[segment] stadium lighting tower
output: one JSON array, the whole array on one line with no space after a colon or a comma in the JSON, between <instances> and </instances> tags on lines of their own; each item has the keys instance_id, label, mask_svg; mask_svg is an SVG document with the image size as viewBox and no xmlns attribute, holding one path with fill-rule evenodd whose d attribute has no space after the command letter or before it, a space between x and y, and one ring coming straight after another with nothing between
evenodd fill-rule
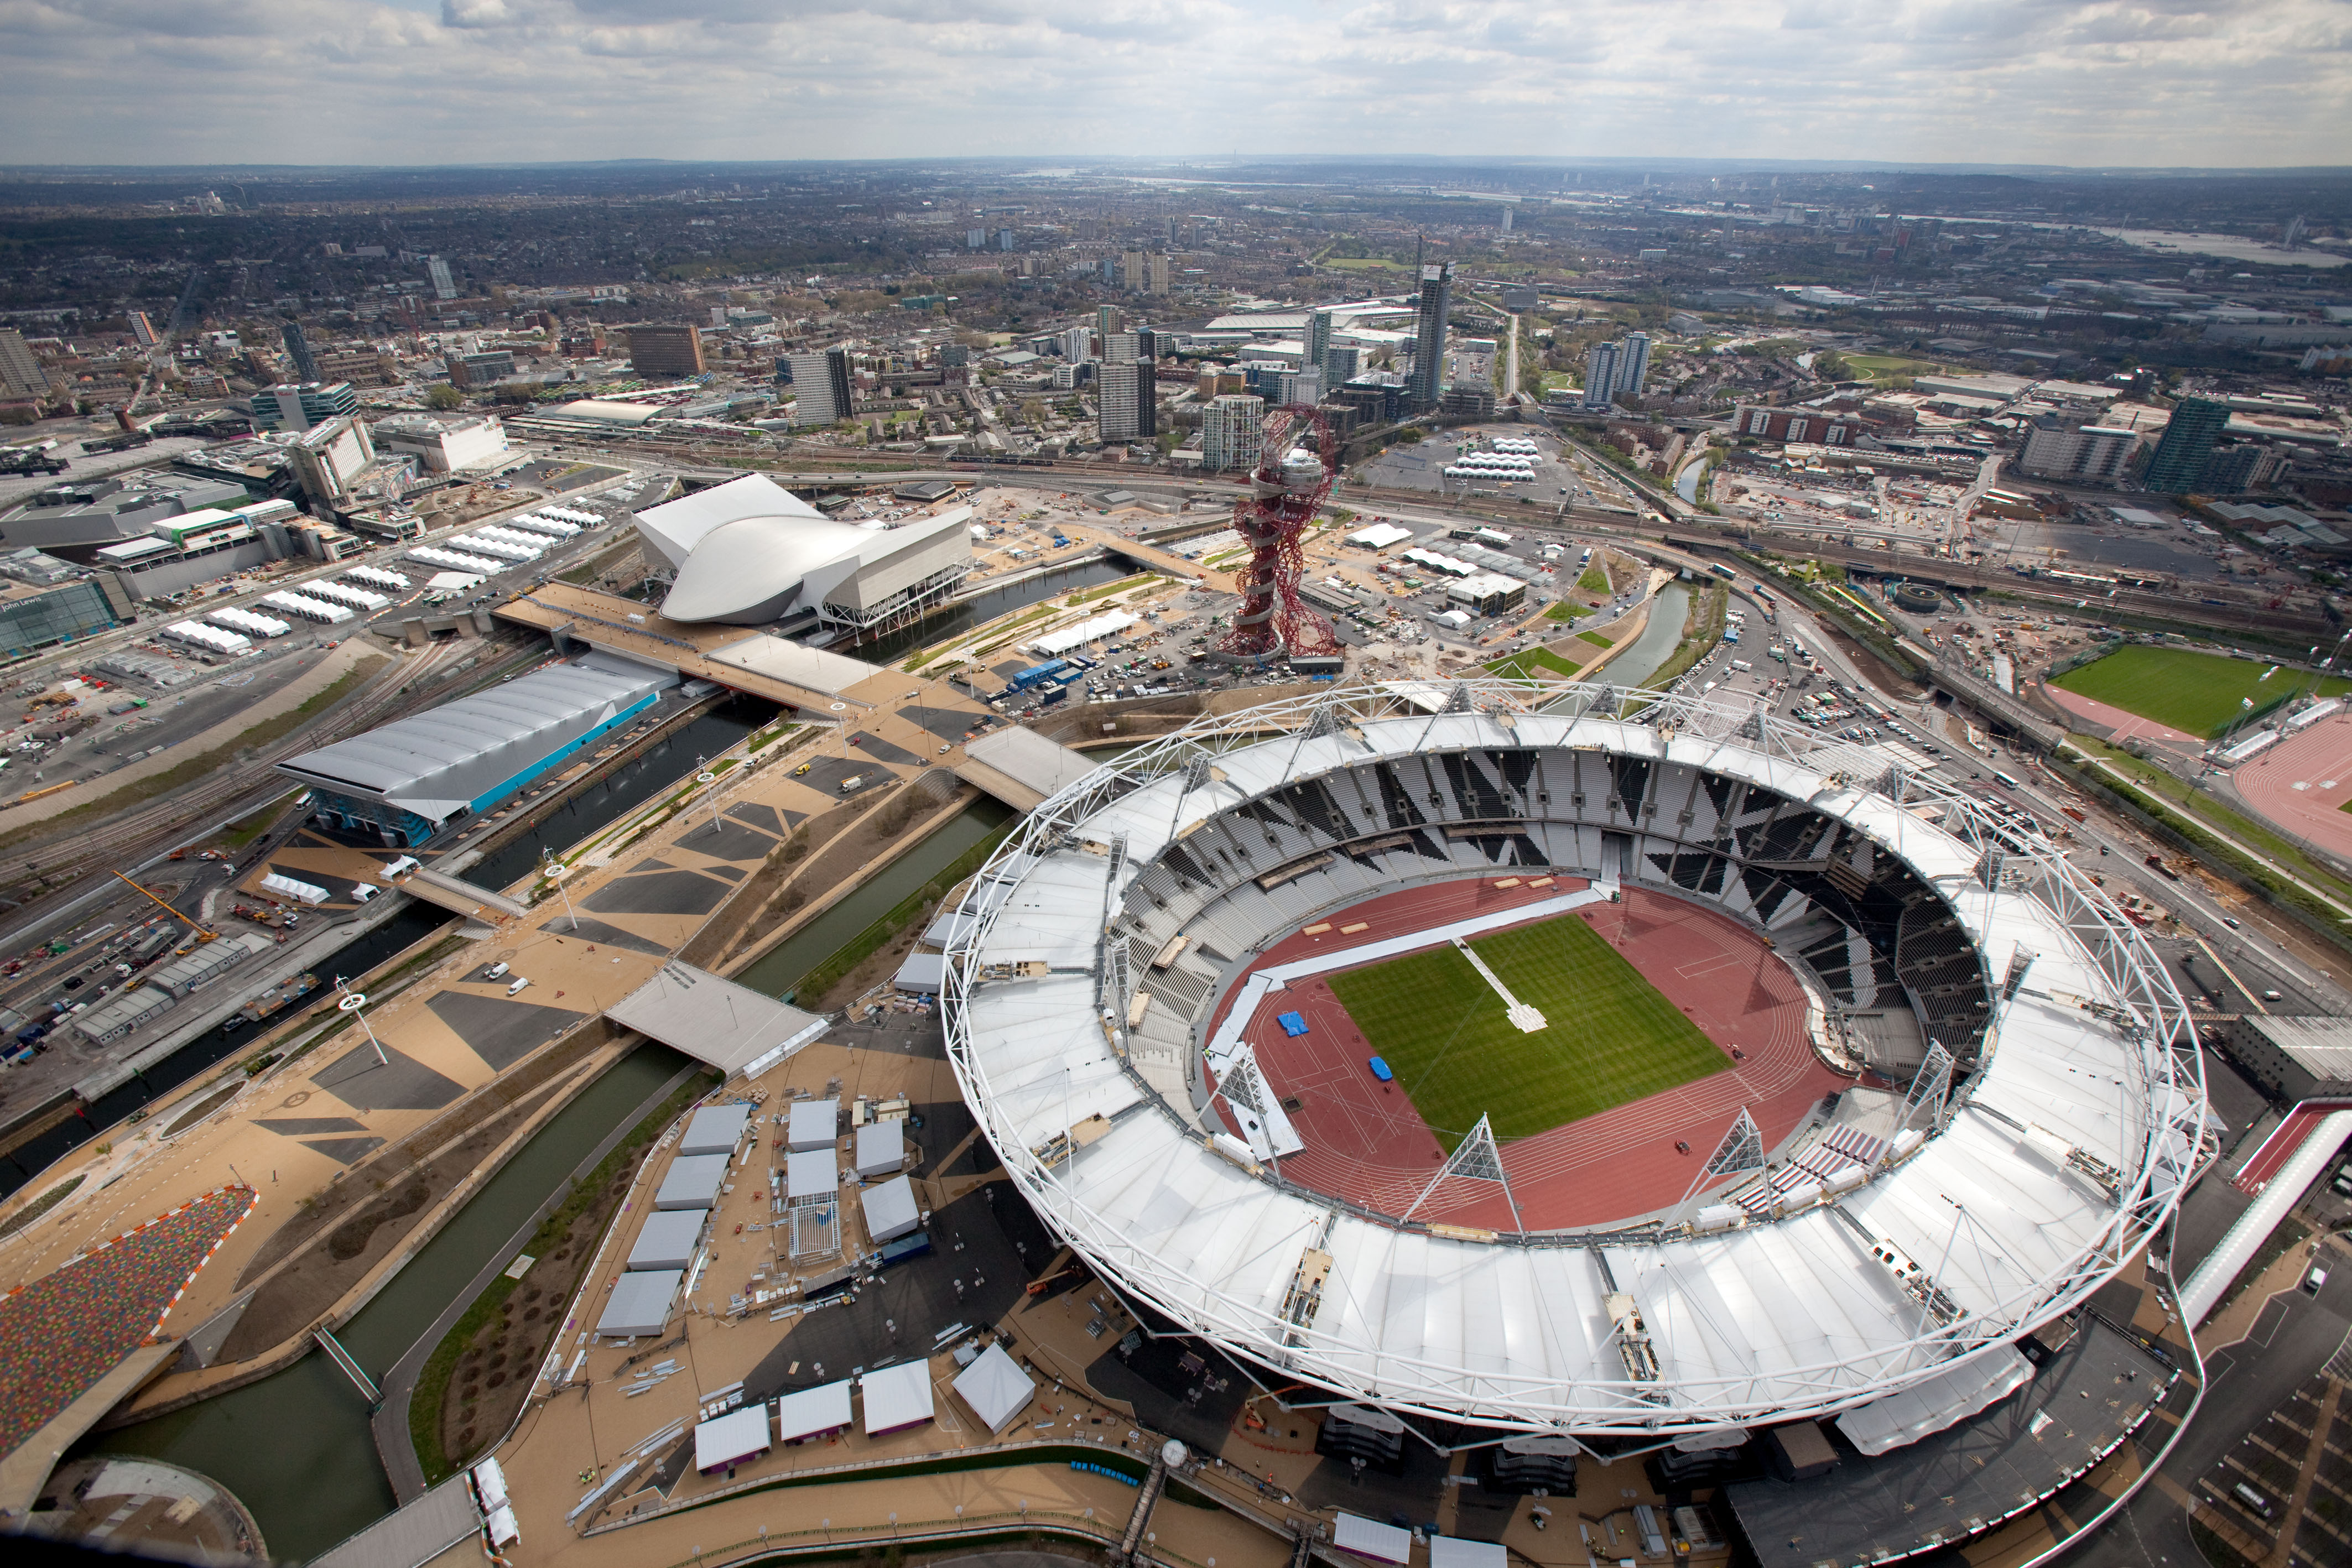
<instances>
[{"instance_id":1,"label":"stadium lighting tower","mask_svg":"<svg viewBox=\"0 0 2352 1568\"><path fill-rule=\"evenodd\" d=\"M1329 654L1339 647L1329 622L1304 603L1297 590L1304 570L1301 539L1337 483L1339 445L1326 419L1309 404L1289 404L1268 412L1263 423L1258 460L1250 476L1252 494L1236 504L1234 528L1252 551L1250 559L1236 574L1236 587L1244 599L1218 650L1246 659L1287 654ZM1311 432L1312 448L1301 442Z\"/></svg>"}]
</instances>

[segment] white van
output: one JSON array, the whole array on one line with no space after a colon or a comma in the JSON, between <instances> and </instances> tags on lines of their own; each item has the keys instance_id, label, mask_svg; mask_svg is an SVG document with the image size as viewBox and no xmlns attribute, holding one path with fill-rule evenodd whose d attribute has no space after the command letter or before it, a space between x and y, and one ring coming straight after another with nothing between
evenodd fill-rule
<instances>
[{"instance_id":1,"label":"white van","mask_svg":"<svg viewBox=\"0 0 2352 1568\"><path fill-rule=\"evenodd\" d=\"M517 995L530 985L530 978L518 977L508 986L506 994L510 997Z\"/></svg>"},{"instance_id":2,"label":"white van","mask_svg":"<svg viewBox=\"0 0 2352 1568\"><path fill-rule=\"evenodd\" d=\"M488 967L482 977L485 982L498 981L507 976L510 967L508 962L501 961Z\"/></svg>"}]
</instances>

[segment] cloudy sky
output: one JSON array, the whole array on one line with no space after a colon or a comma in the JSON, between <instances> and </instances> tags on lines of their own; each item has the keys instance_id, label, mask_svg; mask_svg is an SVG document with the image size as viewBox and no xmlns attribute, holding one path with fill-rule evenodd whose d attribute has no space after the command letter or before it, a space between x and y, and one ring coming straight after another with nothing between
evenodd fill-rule
<instances>
[{"instance_id":1,"label":"cloudy sky","mask_svg":"<svg viewBox=\"0 0 2352 1568\"><path fill-rule=\"evenodd\" d=\"M2352 163L2352 0L0 0L10 69L0 104L0 159L14 163L424 163L650 157L703 159L1321 152L1738 157L2098 165L2289 165Z\"/></svg>"}]
</instances>

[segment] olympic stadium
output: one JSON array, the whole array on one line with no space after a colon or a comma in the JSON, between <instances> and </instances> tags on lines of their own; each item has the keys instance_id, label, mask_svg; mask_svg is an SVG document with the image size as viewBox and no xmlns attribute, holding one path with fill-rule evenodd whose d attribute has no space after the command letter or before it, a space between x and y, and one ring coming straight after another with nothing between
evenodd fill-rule
<instances>
[{"instance_id":1,"label":"olympic stadium","mask_svg":"<svg viewBox=\"0 0 2352 1568\"><path fill-rule=\"evenodd\" d=\"M2206 1096L2186 1009L2139 931L2047 840L2021 835L1937 779L1738 704L1609 687L1476 680L1344 687L1208 718L1122 756L1040 805L975 878L948 953L944 1002L950 1060L985 1135L1041 1218L1115 1288L1281 1383L1449 1429L1705 1446L1747 1428L1844 1413L1894 1445L1953 1425L2031 1377L2017 1345L2088 1303L2171 1215L2198 1161Z\"/></svg>"}]
</instances>

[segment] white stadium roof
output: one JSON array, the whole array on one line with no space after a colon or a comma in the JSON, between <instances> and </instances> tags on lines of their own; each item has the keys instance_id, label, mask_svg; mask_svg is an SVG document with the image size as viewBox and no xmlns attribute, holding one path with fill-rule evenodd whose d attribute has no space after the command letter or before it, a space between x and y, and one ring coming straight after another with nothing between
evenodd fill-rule
<instances>
[{"instance_id":1,"label":"white stadium roof","mask_svg":"<svg viewBox=\"0 0 2352 1568\"><path fill-rule=\"evenodd\" d=\"M2203 1083L2186 1009L2143 937L2086 878L2052 851L2008 843L1979 805L1863 751L1735 705L1664 696L1627 722L1617 688L1579 686L1558 711L1533 711L1536 687L1492 679L1442 685L1445 712L1426 712L1427 693L1344 687L1204 720L1110 764L1041 805L977 877L950 951L946 1010L950 1061L985 1133L1042 1218L1098 1270L1189 1327L1256 1361L1377 1406L1533 1431L1687 1432L1832 1413L1940 1377L2080 1304L2134 1253L2177 1205L2204 1116ZM1545 835L1554 864L1599 871L1602 845L1660 894L1698 898L1658 872L1682 845L1747 844L1744 810L1825 822L1853 858L1808 887L1876 878L1943 905L1935 963L1958 961L1974 979L1937 1000L1946 1038L1980 1040L1979 1053L1933 1136L1904 1138L1868 1178L1778 1218L1739 1218L1722 1230L1647 1226L1488 1239L1374 1213L1279 1180L1211 1144L1186 1073L1228 968L1195 1003L1146 1008L1133 1028L1106 1040L1105 1014L1126 1021L1139 963L1122 964L1098 990L1107 943L1150 954L1197 918L1232 951L1267 946L1306 919L1399 884L1393 875L1345 853L1268 894L1255 873L1313 858L1306 827L1257 864L1220 873L1179 841L1214 818L1285 789L1382 767L1412 772L1433 822L1506 818ZM1673 799L1633 831L1613 788L1572 795L1556 779L1581 758L1620 766ZM1710 906L1769 932L1778 919L1821 918L1805 899L1749 910L1744 875L1727 877ZM1307 1249L1330 1255L1314 1310L1283 1312ZM1627 1354L1603 1299L1631 1296L1655 1360ZM1445 791L1440 754L1485 780L1485 805ZM1873 1251L1890 1241L1934 1277L1900 1279ZM2031 965L2009 997L1997 983L2015 959ZM1388 831L1371 805L1350 836Z\"/></svg>"}]
</instances>

